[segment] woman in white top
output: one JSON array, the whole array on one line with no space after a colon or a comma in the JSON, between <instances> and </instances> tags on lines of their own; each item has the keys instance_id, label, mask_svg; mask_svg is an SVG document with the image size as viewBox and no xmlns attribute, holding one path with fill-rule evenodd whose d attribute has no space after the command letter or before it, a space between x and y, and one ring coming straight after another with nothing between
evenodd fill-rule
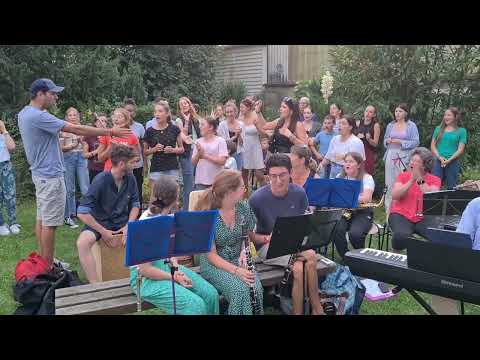
<instances>
[{"instance_id":1,"label":"woman in white top","mask_svg":"<svg viewBox=\"0 0 480 360\"><path fill-rule=\"evenodd\" d=\"M176 306L177 314L188 315L219 315L219 296L216 289L199 275L188 268L178 264L177 258L171 258L172 265L179 268L174 275L174 280L177 284L175 288L176 296ZM137 293L137 277L139 272L144 278L141 285L141 298L146 301L164 310L169 314L173 314L173 304L170 268L162 259L132 267L130 271L130 283L134 293ZM139 220L157 216L169 216L176 210L178 203L179 186L173 177L163 176L154 181L149 209L142 214Z\"/></svg>"},{"instance_id":2,"label":"woman in white top","mask_svg":"<svg viewBox=\"0 0 480 360\"><path fill-rule=\"evenodd\" d=\"M233 156L236 162L237 170L242 170L243 166L242 156L244 139L245 127L243 122L237 119L238 111L237 106L232 102L227 102L225 106L225 117L226 119L220 122L217 132L218 136L220 136L226 140L226 141L231 140L236 146L236 152Z\"/></svg>"},{"instance_id":3,"label":"woman in white top","mask_svg":"<svg viewBox=\"0 0 480 360\"><path fill-rule=\"evenodd\" d=\"M264 128L265 122L261 120L256 112L261 110L257 109L254 110L255 104L251 98L247 97L240 102L240 113L244 123L243 150L242 156L243 160L243 166L242 175L244 183L248 188L250 170L254 172L258 185L261 186L265 183L264 170L265 166L263 158L263 153L260 140L260 136L265 134Z\"/></svg>"},{"instance_id":4,"label":"woman in white top","mask_svg":"<svg viewBox=\"0 0 480 360\"><path fill-rule=\"evenodd\" d=\"M341 118L339 123L340 127L339 135L336 135L331 141L327 153L321 163L321 165L324 169L328 164L331 164L330 178L335 178L342 170L345 163L345 157L348 152L356 152L360 154L363 160L365 160L365 151L363 142L353 134L356 125L354 118L348 115L346 115Z\"/></svg>"},{"instance_id":5,"label":"woman in white top","mask_svg":"<svg viewBox=\"0 0 480 360\"><path fill-rule=\"evenodd\" d=\"M347 231L350 242L354 249L364 248L365 243L365 239L372 225L373 219L373 208L366 208L352 211L350 218L343 216L337 224L333 236L333 241L342 259L348 250L347 236L346 238ZM359 204L371 203L372 197L375 187L374 181L371 175L365 172L364 167L364 160L362 155L356 152L348 152L345 157L344 166L342 172L336 177L351 180L358 180L362 181L359 199Z\"/></svg>"}]
</instances>

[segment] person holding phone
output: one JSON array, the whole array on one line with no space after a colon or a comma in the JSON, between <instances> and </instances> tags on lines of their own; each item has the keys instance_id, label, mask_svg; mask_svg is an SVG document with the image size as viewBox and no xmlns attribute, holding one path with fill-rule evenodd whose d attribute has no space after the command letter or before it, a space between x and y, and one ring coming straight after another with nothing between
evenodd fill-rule
<instances>
[{"instance_id":1,"label":"person holding phone","mask_svg":"<svg viewBox=\"0 0 480 360\"><path fill-rule=\"evenodd\" d=\"M86 194L81 200L78 210L78 217L85 225L81 232L77 241L77 247L81 265L90 284L98 282L95 260L91 250L93 245L101 239L110 247L121 245L115 241L114 235L121 233L126 234L126 226L128 221L136 220L140 210L140 204L136 180L132 171L138 161L138 155L131 147L120 144L112 145L110 160L112 164L111 170L100 173L95 177Z\"/></svg>"}]
</instances>

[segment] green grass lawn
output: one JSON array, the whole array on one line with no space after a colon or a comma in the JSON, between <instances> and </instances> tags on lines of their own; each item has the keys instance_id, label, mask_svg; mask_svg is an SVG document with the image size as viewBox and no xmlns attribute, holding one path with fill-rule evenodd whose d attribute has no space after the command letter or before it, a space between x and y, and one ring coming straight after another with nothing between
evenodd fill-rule
<instances>
[{"instance_id":1,"label":"green grass lawn","mask_svg":"<svg viewBox=\"0 0 480 360\"><path fill-rule=\"evenodd\" d=\"M29 252L35 251L37 246L34 231L35 217L36 213L34 200L30 202L20 205L18 209L18 221L22 226L21 234L14 236L0 237L0 315L11 314L16 310L16 304L13 298L14 272L17 261L28 256ZM425 310L404 290L395 298L381 302L371 302L365 299L361 309L361 314L371 315L384 314L398 315L403 314L426 314ZM56 257L71 264L73 270L77 270L82 280L85 278L80 266L75 243L81 228L73 229L63 226L57 230L56 239ZM466 304L465 309L467 314L480 314L480 306ZM375 218L377 222L383 223L385 217L383 208L376 209ZM154 309L141 314L161 314L160 310ZM279 314L276 310L267 307L266 314ZM426 294L420 294L429 302L431 297ZM376 243L371 247L376 247Z\"/></svg>"}]
</instances>

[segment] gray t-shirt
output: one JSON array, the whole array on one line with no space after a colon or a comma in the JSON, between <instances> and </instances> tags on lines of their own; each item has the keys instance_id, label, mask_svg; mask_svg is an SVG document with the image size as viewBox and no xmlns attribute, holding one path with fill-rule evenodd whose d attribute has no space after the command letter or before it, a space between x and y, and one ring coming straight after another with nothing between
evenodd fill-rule
<instances>
[{"instance_id":1,"label":"gray t-shirt","mask_svg":"<svg viewBox=\"0 0 480 360\"><path fill-rule=\"evenodd\" d=\"M140 160L135 166L135 168L139 168L143 167L144 163L143 156L142 141L145 135L145 129L143 125L141 123L134 121L131 127L132 132L133 132L138 139L139 140L140 148Z\"/></svg>"},{"instance_id":2,"label":"gray t-shirt","mask_svg":"<svg viewBox=\"0 0 480 360\"><path fill-rule=\"evenodd\" d=\"M60 146L59 139L59 133L65 124L64 120L59 119L46 111L27 105L22 109L18 115L18 124L27 159L33 176L48 178L63 177L65 170L63 156Z\"/></svg>"},{"instance_id":3,"label":"gray t-shirt","mask_svg":"<svg viewBox=\"0 0 480 360\"><path fill-rule=\"evenodd\" d=\"M288 192L286 196L282 198L275 197L272 193L270 185L266 185L254 192L249 201L249 203L257 219L257 225L256 232L260 234L268 235L272 232L277 217L281 216L282 217L295 216L304 214L308 206L308 198L303 188L295 184L289 183Z\"/></svg>"}]
</instances>

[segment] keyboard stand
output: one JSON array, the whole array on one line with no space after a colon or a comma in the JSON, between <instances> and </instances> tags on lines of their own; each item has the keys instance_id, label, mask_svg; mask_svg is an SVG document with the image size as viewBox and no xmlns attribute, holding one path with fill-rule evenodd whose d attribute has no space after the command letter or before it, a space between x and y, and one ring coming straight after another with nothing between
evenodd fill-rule
<instances>
[{"instance_id":1,"label":"keyboard stand","mask_svg":"<svg viewBox=\"0 0 480 360\"><path fill-rule=\"evenodd\" d=\"M414 290L406 289L417 302L431 315L438 315L428 303L415 291Z\"/></svg>"},{"instance_id":2,"label":"keyboard stand","mask_svg":"<svg viewBox=\"0 0 480 360\"><path fill-rule=\"evenodd\" d=\"M438 315L438 313L414 290L406 289L417 302L431 315ZM460 313L461 315L465 315L464 308L464 302L460 300L460 308L461 312Z\"/></svg>"}]
</instances>

